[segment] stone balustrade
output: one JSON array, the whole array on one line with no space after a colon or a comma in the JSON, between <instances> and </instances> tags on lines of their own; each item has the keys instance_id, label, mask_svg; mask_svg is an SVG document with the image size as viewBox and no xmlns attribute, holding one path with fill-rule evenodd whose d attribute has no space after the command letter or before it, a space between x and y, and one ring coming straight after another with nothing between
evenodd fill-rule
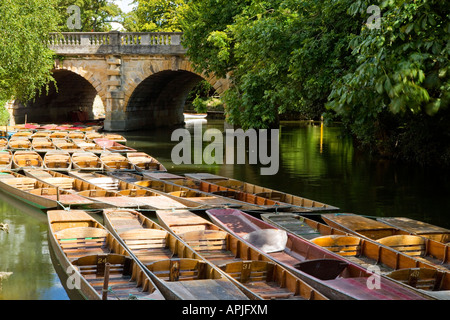
<instances>
[{"instance_id":1,"label":"stone balustrade","mask_svg":"<svg viewBox=\"0 0 450 320\"><path fill-rule=\"evenodd\" d=\"M181 55L186 53L186 49L182 46L181 42L183 33L159 32L122 32L115 31L111 32L74 32L52 33L51 32L48 47L58 54L65 55L126 54L142 54L153 55L157 54L168 55Z\"/></svg>"}]
</instances>

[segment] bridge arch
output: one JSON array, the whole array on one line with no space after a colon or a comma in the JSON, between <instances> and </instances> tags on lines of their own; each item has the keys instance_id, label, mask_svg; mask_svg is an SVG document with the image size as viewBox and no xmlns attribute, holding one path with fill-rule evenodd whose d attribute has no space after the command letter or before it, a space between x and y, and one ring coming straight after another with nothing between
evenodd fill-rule
<instances>
[{"instance_id":1,"label":"bridge arch","mask_svg":"<svg viewBox=\"0 0 450 320\"><path fill-rule=\"evenodd\" d=\"M87 116L86 120L91 120L104 115L104 106L106 102L106 97L101 91L99 85L99 81L93 73L81 68L70 66L60 66L52 70L53 76L55 83L51 82L47 92L45 89L32 100L26 103L19 101L15 101L13 106L12 117L13 123L35 122L38 123L54 123L73 122L80 119L74 117L77 111L82 111Z\"/></svg>"},{"instance_id":2,"label":"bridge arch","mask_svg":"<svg viewBox=\"0 0 450 320\"><path fill-rule=\"evenodd\" d=\"M183 111L187 96L200 81L205 80L209 82L214 88L219 96L225 91L226 87L221 79L218 79L214 76L207 77L194 71L190 63L186 59L168 64L162 64L164 67L158 68L161 64L155 63L133 78L133 80L124 86L125 95L124 104L124 108L129 130L132 125L135 129L147 127L150 123L153 127L170 126L182 125L184 121Z\"/></svg>"}]
</instances>

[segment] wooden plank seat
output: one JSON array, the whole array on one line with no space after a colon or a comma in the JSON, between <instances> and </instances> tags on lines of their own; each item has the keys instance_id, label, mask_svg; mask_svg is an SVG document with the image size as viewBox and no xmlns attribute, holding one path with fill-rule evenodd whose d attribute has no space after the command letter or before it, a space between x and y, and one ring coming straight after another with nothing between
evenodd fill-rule
<instances>
[{"instance_id":1,"label":"wooden plank seat","mask_svg":"<svg viewBox=\"0 0 450 320\"><path fill-rule=\"evenodd\" d=\"M147 263L155 261L174 257L174 253L171 251L166 242L168 235L167 231L152 229L144 229L137 220L133 220L123 221L126 228L125 230L120 228L120 221L115 220L112 221L120 236L127 246L143 263ZM135 228L131 229L129 228L135 226Z\"/></svg>"},{"instance_id":2,"label":"wooden plank seat","mask_svg":"<svg viewBox=\"0 0 450 320\"><path fill-rule=\"evenodd\" d=\"M54 186L56 186L63 189L71 189L73 188L74 180L73 178L55 177L51 177L53 178L48 178L44 181Z\"/></svg>"},{"instance_id":3,"label":"wooden plank seat","mask_svg":"<svg viewBox=\"0 0 450 320\"><path fill-rule=\"evenodd\" d=\"M390 273L386 274L388 277L406 284L415 288L429 291L438 290L440 289L440 280L442 275L436 269L422 268L410 268L408 269L402 269L393 271Z\"/></svg>"},{"instance_id":4,"label":"wooden plank seat","mask_svg":"<svg viewBox=\"0 0 450 320\"><path fill-rule=\"evenodd\" d=\"M240 261L236 262L231 262L218 266L226 273L237 281L241 283L250 290L258 295L262 298L267 300L272 299L303 299L297 294L300 292L299 283L295 284L296 288L287 288L285 279L280 279L276 270L276 266L274 263L266 261ZM281 272L281 278L286 277L286 272Z\"/></svg>"},{"instance_id":5,"label":"wooden plank seat","mask_svg":"<svg viewBox=\"0 0 450 320\"><path fill-rule=\"evenodd\" d=\"M376 241L381 244L392 248L405 254L416 257L421 257L425 256L426 252L426 239L419 236L407 235L397 235L393 236L385 237Z\"/></svg>"},{"instance_id":6,"label":"wooden plank seat","mask_svg":"<svg viewBox=\"0 0 450 320\"><path fill-rule=\"evenodd\" d=\"M139 299L151 299L148 291L150 284L149 280L144 277L137 277L133 272L133 267L134 261L130 257L122 255L109 253L107 254L94 254L83 256L74 260L72 263L78 268L81 274L97 292L101 295L103 292L106 263L109 263L108 299L117 300L126 300L132 297Z\"/></svg>"},{"instance_id":7,"label":"wooden plank seat","mask_svg":"<svg viewBox=\"0 0 450 320\"><path fill-rule=\"evenodd\" d=\"M230 261L239 260L241 259L236 259L235 255L227 248L227 233L222 231L210 230L196 230L194 231L187 232L179 235L192 249L198 253L204 258L209 261L215 264L221 264L225 261Z\"/></svg>"},{"instance_id":8,"label":"wooden plank seat","mask_svg":"<svg viewBox=\"0 0 450 320\"><path fill-rule=\"evenodd\" d=\"M349 257L358 257L361 253L361 240L359 237L338 235L332 235L328 236L324 236L315 238L310 240L312 242L320 246L329 250L342 256Z\"/></svg>"},{"instance_id":9,"label":"wooden plank seat","mask_svg":"<svg viewBox=\"0 0 450 320\"><path fill-rule=\"evenodd\" d=\"M55 233L55 236L67 257L71 260L74 260L87 255L110 253L110 250L107 245L106 238L109 232L104 229L89 227L76 227L72 228L64 229Z\"/></svg>"},{"instance_id":10,"label":"wooden plank seat","mask_svg":"<svg viewBox=\"0 0 450 320\"><path fill-rule=\"evenodd\" d=\"M156 261L150 264L146 265L148 269L152 272L159 278L165 281L186 281L203 279L207 278L206 272L206 263L200 260L183 258L181 259L171 259Z\"/></svg>"},{"instance_id":11,"label":"wooden plank seat","mask_svg":"<svg viewBox=\"0 0 450 320\"><path fill-rule=\"evenodd\" d=\"M8 179L4 176L2 176L2 180L7 184L21 190L28 191L32 190L36 188L37 180L36 180L32 178L25 178L15 177L11 175Z\"/></svg>"}]
</instances>

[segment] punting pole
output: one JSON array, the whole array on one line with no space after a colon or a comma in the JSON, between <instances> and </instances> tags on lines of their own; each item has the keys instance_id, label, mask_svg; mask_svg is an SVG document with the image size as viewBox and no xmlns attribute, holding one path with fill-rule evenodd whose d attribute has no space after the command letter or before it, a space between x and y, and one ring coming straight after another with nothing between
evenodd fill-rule
<instances>
[{"instance_id":1,"label":"punting pole","mask_svg":"<svg viewBox=\"0 0 450 320\"><path fill-rule=\"evenodd\" d=\"M102 292L102 300L107 300L108 290L109 281L110 263L106 263L105 265L104 280Z\"/></svg>"}]
</instances>

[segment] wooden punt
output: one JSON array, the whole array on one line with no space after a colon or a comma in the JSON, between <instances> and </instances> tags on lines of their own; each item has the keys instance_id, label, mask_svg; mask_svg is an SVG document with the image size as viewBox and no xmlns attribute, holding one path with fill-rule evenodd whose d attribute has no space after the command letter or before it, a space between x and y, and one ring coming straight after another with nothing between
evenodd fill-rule
<instances>
[{"instance_id":1,"label":"wooden punt","mask_svg":"<svg viewBox=\"0 0 450 320\"><path fill-rule=\"evenodd\" d=\"M134 165L124 156L120 154L116 153L103 153L100 155L100 159L103 165L103 168L108 171L135 171Z\"/></svg>"},{"instance_id":2,"label":"wooden punt","mask_svg":"<svg viewBox=\"0 0 450 320\"><path fill-rule=\"evenodd\" d=\"M261 199L266 199L291 206L290 211L322 211L333 212L339 210L339 208L323 203L305 198L300 196L294 195L264 187L233 179L216 175L205 173L193 173L191 174L185 174L186 177L212 185L219 186L223 188L235 190L243 193L252 195Z\"/></svg>"},{"instance_id":3,"label":"wooden punt","mask_svg":"<svg viewBox=\"0 0 450 320\"><path fill-rule=\"evenodd\" d=\"M58 140L54 139L53 142L59 151L60 150L70 153L82 152L83 150L78 146L74 143L64 139L65 140Z\"/></svg>"},{"instance_id":4,"label":"wooden punt","mask_svg":"<svg viewBox=\"0 0 450 320\"><path fill-rule=\"evenodd\" d=\"M55 131L51 133L49 137L51 139L66 139L69 133L66 131Z\"/></svg>"},{"instance_id":5,"label":"wooden punt","mask_svg":"<svg viewBox=\"0 0 450 320\"><path fill-rule=\"evenodd\" d=\"M289 210L293 207L291 205L275 201L243 192L202 181L190 179L180 176L163 172L142 172L143 175L151 179L161 180L167 183L173 184L193 190L208 194L229 198L240 202L247 205L256 206L261 210L278 210L282 211ZM296 207L296 211L300 211L309 212L309 210Z\"/></svg>"},{"instance_id":6,"label":"wooden punt","mask_svg":"<svg viewBox=\"0 0 450 320\"><path fill-rule=\"evenodd\" d=\"M46 183L56 188L57 187L61 190L71 193L75 195L87 198L95 203L95 208L99 209L115 207L128 208L138 208L145 205L132 198L120 195L118 192L108 191L88 182L57 172L49 170L43 170L39 171L35 170L26 170L24 174Z\"/></svg>"},{"instance_id":7,"label":"wooden punt","mask_svg":"<svg viewBox=\"0 0 450 320\"><path fill-rule=\"evenodd\" d=\"M73 171L69 172L69 175L78 179L86 181L102 188L106 190L114 191L118 191L118 185L120 181L116 178L109 176L93 172L89 172L80 170L81 171Z\"/></svg>"},{"instance_id":8,"label":"wooden punt","mask_svg":"<svg viewBox=\"0 0 450 320\"><path fill-rule=\"evenodd\" d=\"M102 225L83 211L47 211L49 231L49 242L59 262L69 278L76 276L79 286L74 286L73 290L77 290L86 300L127 300L131 298L141 300L165 300L163 295L139 263L131 256L123 245ZM106 297L103 289L107 288Z\"/></svg>"},{"instance_id":9,"label":"wooden punt","mask_svg":"<svg viewBox=\"0 0 450 320\"><path fill-rule=\"evenodd\" d=\"M95 154L91 152L76 152L72 154L72 162L73 168L74 170L83 171L99 171L103 170L103 164L99 157Z\"/></svg>"},{"instance_id":10,"label":"wooden punt","mask_svg":"<svg viewBox=\"0 0 450 320\"><path fill-rule=\"evenodd\" d=\"M141 152L131 152L126 154L129 161L133 164L137 172L138 171L148 171L152 172L157 171L162 171L166 172L167 170L158 160L145 153Z\"/></svg>"},{"instance_id":11,"label":"wooden punt","mask_svg":"<svg viewBox=\"0 0 450 320\"><path fill-rule=\"evenodd\" d=\"M150 271L150 277L167 299L180 300L248 300L247 296L213 265L201 258L188 246L178 238L165 230L155 222L134 210L115 209L103 211L105 226L131 253L141 264Z\"/></svg>"},{"instance_id":12,"label":"wooden punt","mask_svg":"<svg viewBox=\"0 0 450 320\"><path fill-rule=\"evenodd\" d=\"M29 131L18 131L13 134L10 139L14 140L19 139L30 139L33 134L33 132Z\"/></svg>"},{"instance_id":13,"label":"wooden punt","mask_svg":"<svg viewBox=\"0 0 450 320\"><path fill-rule=\"evenodd\" d=\"M12 163L13 155L11 150L0 150L0 170L11 170L12 168Z\"/></svg>"},{"instance_id":14,"label":"wooden punt","mask_svg":"<svg viewBox=\"0 0 450 320\"><path fill-rule=\"evenodd\" d=\"M379 285L376 290L370 289L368 284L374 273L365 268L313 243L280 229L276 228L270 224L238 210L228 209L214 209L206 211L211 220L217 225L240 239L249 245L267 253L273 260L281 264L307 281L318 290L329 295L340 294L350 299L367 300L403 300L434 299L434 298L413 288L394 281L381 275L378 277ZM333 274L328 274L333 264L341 266L340 271Z\"/></svg>"},{"instance_id":15,"label":"wooden punt","mask_svg":"<svg viewBox=\"0 0 450 320\"><path fill-rule=\"evenodd\" d=\"M157 211L158 222L169 231L180 238L202 258L220 268L237 285L253 294L261 299L303 300L320 300L329 299L326 295L315 289L304 281L281 265L273 261L266 255L247 245L235 237L224 231L202 218L188 211L171 212L167 211Z\"/></svg>"},{"instance_id":16,"label":"wooden punt","mask_svg":"<svg viewBox=\"0 0 450 320\"><path fill-rule=\"evenodd\" d=\"M119 143L118 142L103 138L98 138L93 141L105 150L112 152L118 153L137 152L137 150Z\"/></svg>"},{"instance_id":17,"label":"wooden punt","mask_svg":"<svg viewBox=\"0 0 450 320\"><path fill-rule=\"evenodd\" d=\"M32 147L32 151L33 150L39 153L44 154L50 151L54 151L58 149L56 147L53 143L53 142L46 138L34 138L31 143Z\"/></svg>"},{"instance_id":18,"label":"wooden punt","mask_svg":"<svg viewBox=\"0 0 450 320\"><path fill-rule=\"evenodd\" d=\"M421 236L412 235L407 232L380 221L353 214L325 214L320 217L329 225L345 232L376 241L382 245L391 247L408 255L413 256L417 259L421 259L430 264L443 269L450 270L450 246L434 240L421 237Z\"/></svg>"},{"instance_id":19,"label":"wooden punt","mask_svg":"<svg viewBox=\"0 0 450 320\"><path fill-rule=\"evenodd\" d=\"M12 150L13 152L20 151L28 151L32 149L32 145L30 140L26 139L18 139L14 140L9 140L8 145L8 149Z\"/></svg>"},{"instance_id":20,"label":"wooden punt","mask_svg":"<svg viewBox=\"0 0 450 320\"><path fill-rule=\"evenodd\" d=\"M109 140L114 141L121 144L125 144L127 143L127 139L123 136L119 134L107 133L105 133L104 136L104 138Z\"/></svg>"},{"instance_id":21,"label":"wooden punt","mask_svg":"<svg viewBox=\"0 0 450 320\"><path fill-rule=\"evenodd\" d=\"M45 154L44 159L44 169L60 171L70 171L72 167L72 159L69 153L61 151L50 151Z\"/></svg>"},{"instance_id":22,"label":"wooden punt","mask_svg":"<svg viewBox=\"0 0 450 320\"><path fill-rule=\"evenodd\" d=\"M0 189L19 200L36 207L40 209L54 209L62 207L81 208L85 209L89 208L94 204L93 201L71 193L64 190L59 190L51 185L43 182L36 179L27 177L18 173L10 171L2 171L0 174Z\"/></svg>"},{"instance_id":23,"label":"wooden punt","mask_svg":"<svg viewBox=\"0 0 450 320\"><path fill-rule=\"evenodd\" d=\"M98 132L86 132L85 139L86 141L90 142L94 142L95 139L99 139L104 138L104 135Z\"/></svg>"},{"instance_id":24,"label":"wooden punt","mask_svg":"<svg viewBox=\"0 0 450 320\"><path fill-rule=\"evenodd\" d=\"M96 154L100 154L104 152L103 148L102 148L98 145L92 142L87 142L86 140L76 139L72 139L72 142L75 144L85 152L90 152Z\"/></svg>"},{"instance_id":25,"label":"wooden punt","mask_svg":"<svg viewBox=\"0 0 450 320\"><path fill-rule=\"evenodd\" d=\"M161 180L152 180L142 176L128 172L112 172L108 174L126 182L137 185L137 186L160 192L169 197L179 201L188 201L199 204L205 208L222 207L230 207L241 208L247 210L256 210L261 209L261 207L221 196L210 194L196 190L195 190Z\"/></svg>"},{"instance_id":26,"label":"wooden punt","mask_svg":"<svg viewBox=\"0 0 450 320\"><path fill-rule=\"evenodd\" d=\"M80 131L72 131L70 132L69 132L66 138L69 139L73 140L76 139L80 139L84 140L85 136L85 133Z\"/></svg>"},{"instance_id":27,"label":"wooden punt","mask_svg":"<svg viewBox=\"0 0 450 320\"><path fill-rule=\"evenodd\" d=\"M13 169L22 170L22 169L33 168L43 168L43 160L42 158L37 152L33 151L16 151L13 155L13 160L12 165Z\"/></svg>"},{"instance_id":28,"label":"wooden punt","mask_svg":"<svg viewBox=\"0 0 450 320\"><path fill-rule=\"evenodd\" d=\"M395 248L386 246L372 240L353 235L319 222L300 215L288 213L261 213L261 218L272 225L310 241L339 255L346 259L366 268L377 267L381 273L389 277L397 274L396 279L401 275L405 276L404 282L416 288L430 291L427 294L441 298L450 293L450 273L440 266L437 266L412 255L403 253ZM423 270L421 269L435 270L435 272L419 272L416 278L416 283L409 279L409 273L404 270ZM434 282L430 281L430 275L433 275ZM402 272L394 273L399 270L403 270ZM426 287L421 286L426 282Z\"/></svg>"},{"instance_id":29,"label":"wooden punt","mask_svg":"<svg viewBox=\"0 0 450 320\"><path fill-rule=\"evenodd\" d=\"M397 228L406 232L410 234L418 235L438 242L450 244L450 230L444 228L420 221L404 217L391 217L389 218L377 218L377 220Z\"/></svg>"},{"instance_id":30,"label":"wooden punt","mask_svg":"<svg viewBox=\"0 0 450 320\"><path fill-rule=\"evenodd\" d=\"M183 199L174 199L169 197L163 193L158 191L145 188L122 181L112 176L108 176L97 173L75 172L73 171L68 174L74 177L88 182L107 190L116 192L123 196L125 196L134 200L143 208L159 210L182 209L199 209L200 204L190 201L186 201Z\"/></svg>"},{"instance_id":31,"label":"wooden punt","mask_svg":"<svg viewBox=\"0 0 450 320\"><path fill-rule=\"evenodd\" d=\"M50 137L51 131L38 131L34 133L33 133L31 137L30 137L31 139L40 138L45 138L49 139Z\"/></svg>"}]
</instances>

